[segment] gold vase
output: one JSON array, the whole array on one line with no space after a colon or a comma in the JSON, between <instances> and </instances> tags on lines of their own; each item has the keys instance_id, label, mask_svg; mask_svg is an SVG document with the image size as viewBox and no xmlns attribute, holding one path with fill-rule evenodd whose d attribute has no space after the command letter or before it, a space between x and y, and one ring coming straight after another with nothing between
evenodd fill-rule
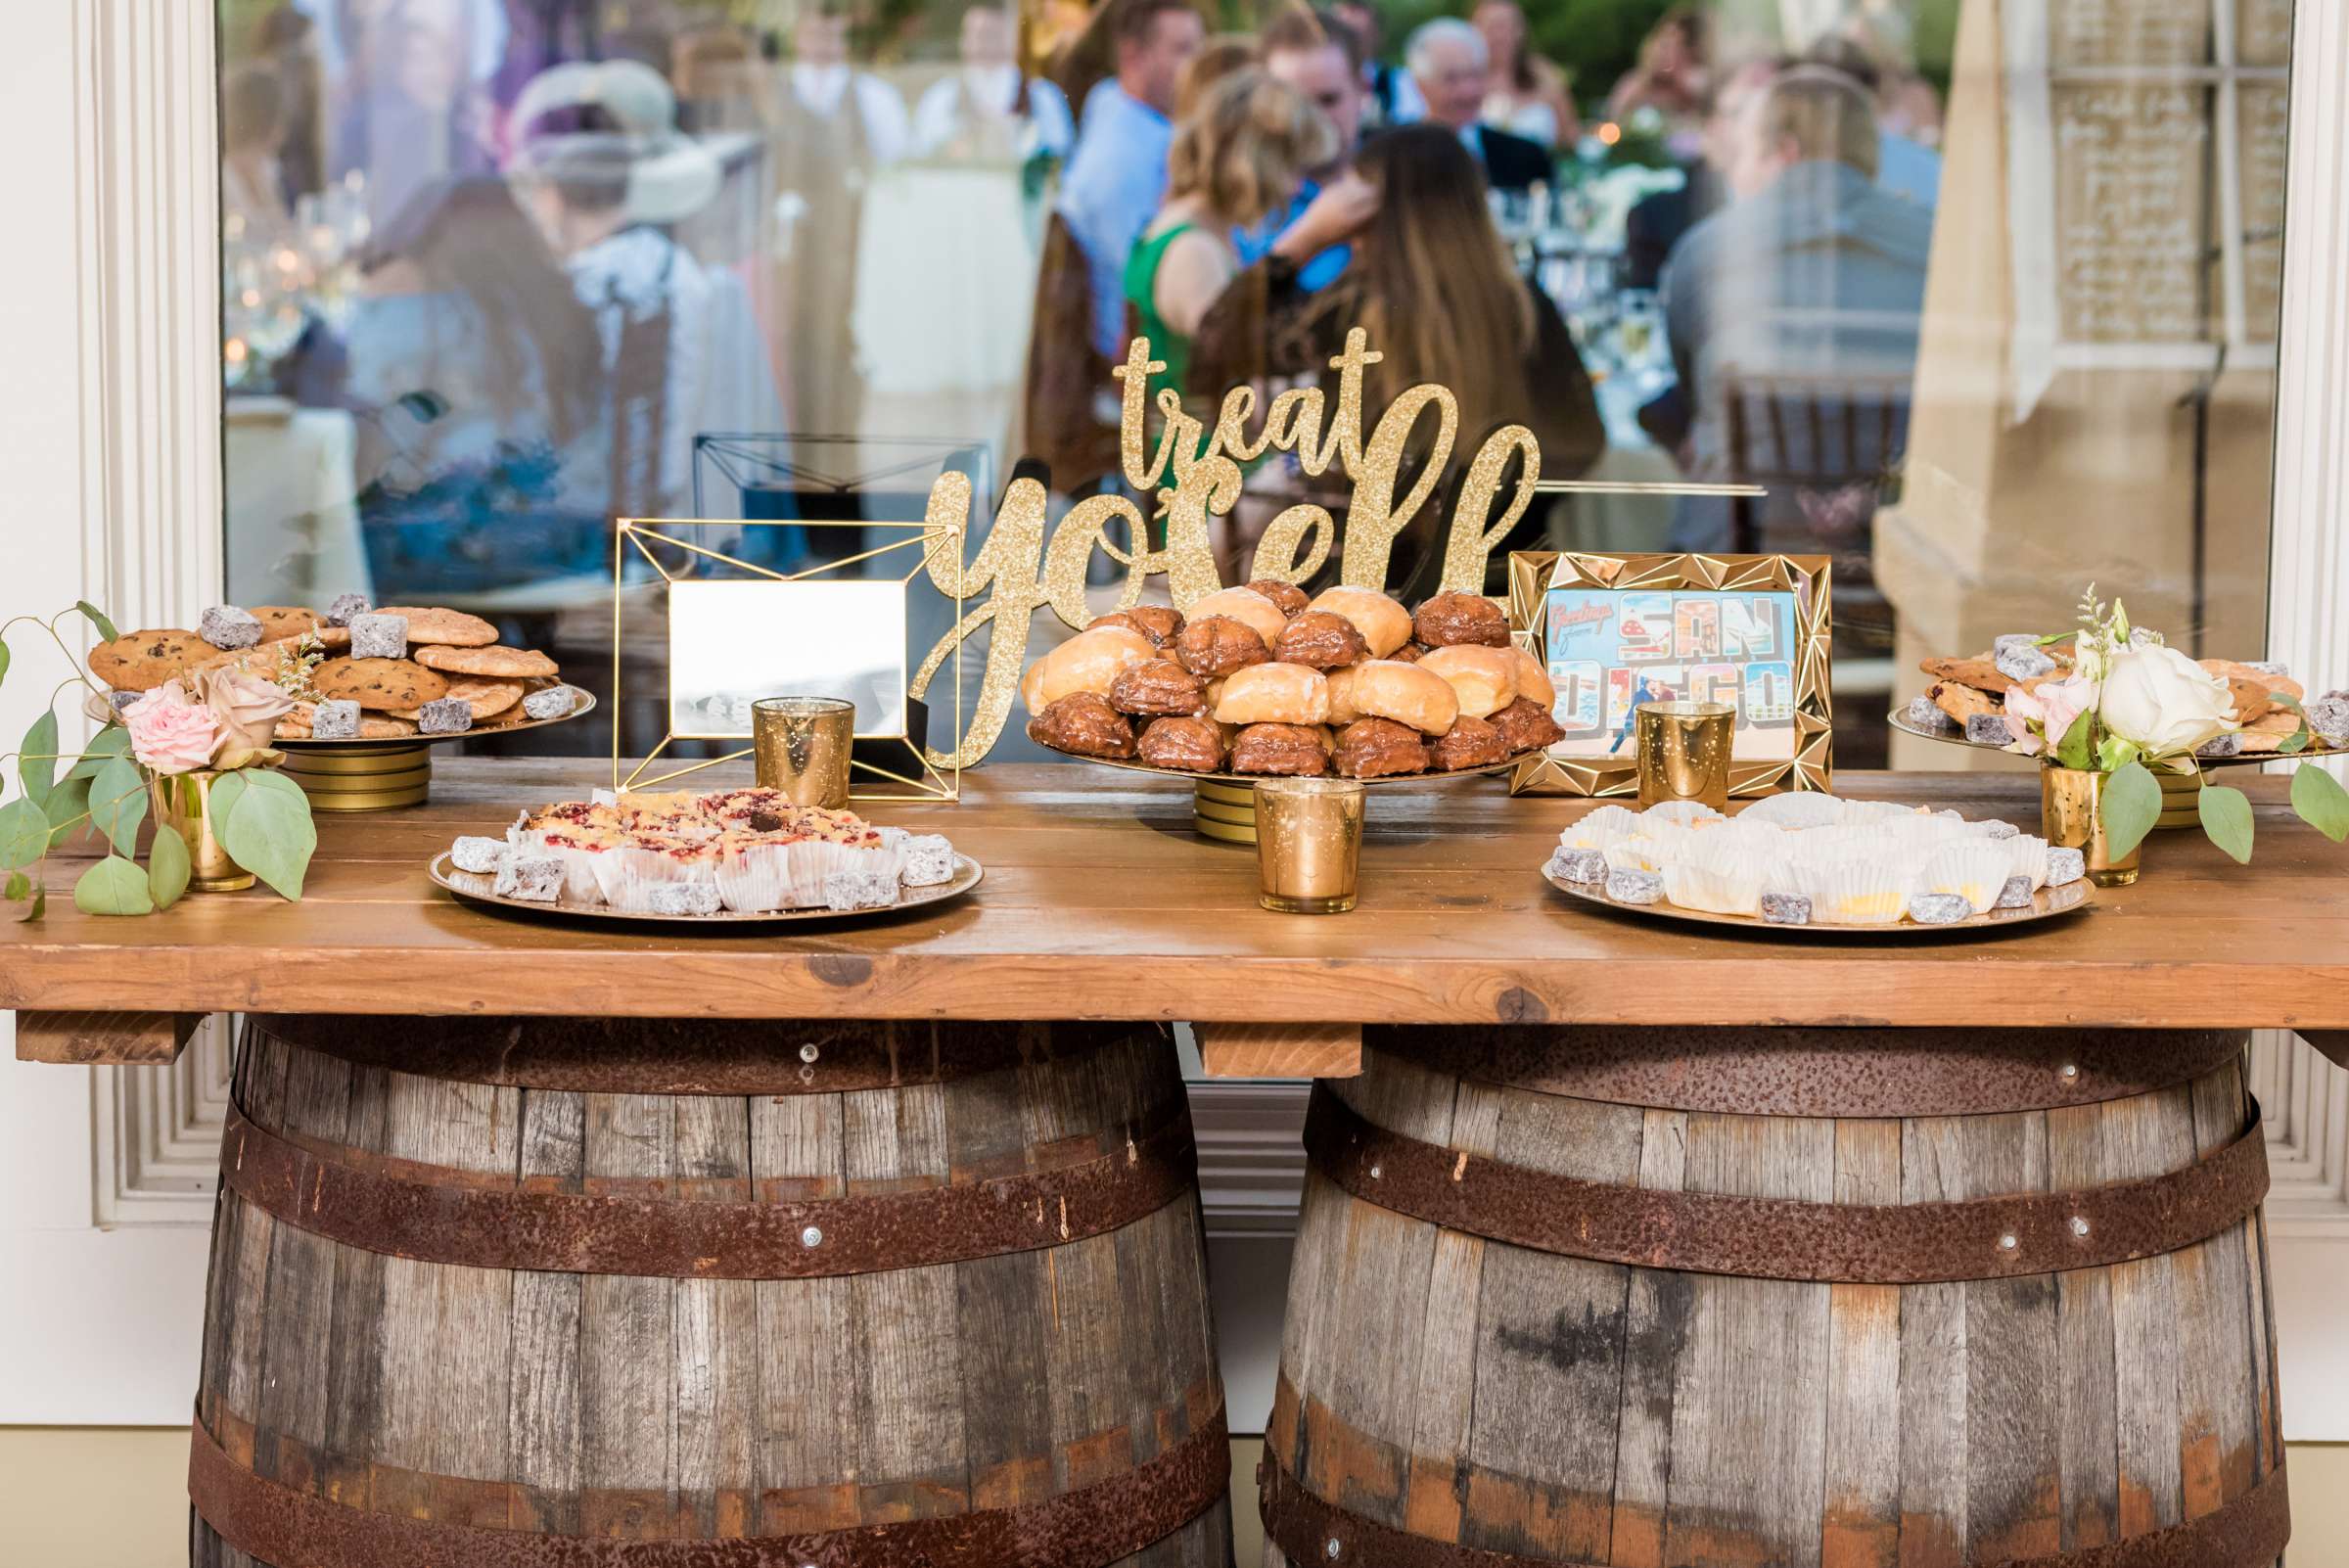
<instances>
[{"instance_id":1,"label":"gold vase","mask_svg":"<svg viewBox=\"0 0 2349 1568\"><path fill-rule=\"evenodd\" d=\"M151 805L158 832L175 831L187 847L191 870L188 889L193 892L236 892L253 887L256 878L237 865L215 836L210 800L212 787L223 775L219 770L203 769L177 775L158 775L150 780Z\"/></svg>"},{"instance_id":2,"label":"gold vase","mask_svg":"<svg viewBox=\"0 0 2349 1568\"><path fill-rule=\"evenodd\" d=\"M2050 846L2080 850L2090 880L2099 887L2129 886L2139 880L2142 842L2123 857L2110 854L2101 818L2101 790L2110 775L2091 770L2043 765L2043 834Z\"/></svg>"}]
</instances>

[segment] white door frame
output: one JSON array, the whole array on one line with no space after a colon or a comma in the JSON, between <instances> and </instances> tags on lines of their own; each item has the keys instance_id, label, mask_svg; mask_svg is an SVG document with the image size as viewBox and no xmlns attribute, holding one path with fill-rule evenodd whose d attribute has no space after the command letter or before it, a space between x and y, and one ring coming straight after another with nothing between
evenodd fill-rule
<instances>
[{"instance_id":1,"label":"white door frame","mask_svg":"<svg viewBox=\"0 0 2349 1568\"><path fill-rule=\"evenodd\" d=\"M210 0L47 0L11 8L0 64L0 136L20 150L21 214L71 213L71 247L19 244L0 254L0 316L18 372L0 381L0 490L12 503L4 596L12 607L59 607L85 596L129 623L167 623L222 591L214 26ZM0 1343L12 1348L0 1384L0 1423L170 1424L184 1420L193 1389L206 1233L226 1059L216 1028L176 1070L22 1066L0 1053ZM2349 16L2336 0L2299 0L2292 118L2273 557L2295 568L2272 574L2271 654L2305 671L2349 671L2349 308L2338 284L2349 268ZM2349 1388L2349 1332L2336 1308L2349 1274L2349 1079L2285 1035L2262 1039L2255 1073L2272 1128L2274 1268L2290 1383L2284 1414L2292 1438L2349 1440L2349 1401L2314 1392ZM1212 1229L1278 1234L1296 1174L1284 1126L1302 1099L1295 1085L1230 1084L1201 1093L1200 1120ZM0 698L0 733L14 739L29 721L37 662L23 653Z\"/></svg>"}]
</instances>

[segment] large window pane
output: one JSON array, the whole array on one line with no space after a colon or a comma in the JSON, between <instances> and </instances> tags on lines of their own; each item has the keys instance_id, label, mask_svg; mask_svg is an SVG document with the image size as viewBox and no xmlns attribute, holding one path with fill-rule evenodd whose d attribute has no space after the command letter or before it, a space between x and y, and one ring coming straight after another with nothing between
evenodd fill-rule
<instances>
[{"instance_id":1,"label":"large window pane","mask_svg":"<svg viewBox=\"0 0 2349 1568\"><path fill-rule=\"evenodd\" d=\"M1145 330L1171 389L1211 422L1222 388L1336 385L1328 363L1359 325L1384 357L1364 374L1366 424L1405 387L1432 378L1459 394L1459 438L1447 455L1418 428L1404 469L1458 468L1497 426L1532 428L1548 476L1587 486L1537 504L1503 548L1783 550L1835 558L1839 763L1883 763L1886 711L1921 690L1920 659L1981 652L2001 632L2059 629L2090 581L2194 652L2255 659L2264 637L2289 0L1349 0L1323 10L1247 3L741 0L221 0L229 565L240 602L322 604L343 591L474 610L593 688L610 684L614 516L750 519L716 548L778 571L885 546L947 468L973 477L976 531L1024 456L1042 461L1056 505L1123 486L1116 366ZM1267 523L1299 500L1345 508L1351 486L1278 452L1249 464L1242 500L1212 537L1223 580L1241 580ZM646 751L664 736L665 650L633 635L622 652L629 700L583 723L514 737L540 749ZM1442 565L1448 484L1397 539L1389 584L1416 599ZM657 627L665 588L649 562L622 562L631 626ZM905 633L916 662L953 613L916 583ZM1978 758L1902 737L1888 751L1903 765L1953 766ZM951 693L933 690L929 741L950 745ZM902 577L912 562L886 550L844 574ZM1048 611L1029 630L1039 648L1067 630ZM1015 719L995 756L1032 756ZM1095 567L1098 608L1118 594L1108 562Z\"/></svg>"}]
</instances>

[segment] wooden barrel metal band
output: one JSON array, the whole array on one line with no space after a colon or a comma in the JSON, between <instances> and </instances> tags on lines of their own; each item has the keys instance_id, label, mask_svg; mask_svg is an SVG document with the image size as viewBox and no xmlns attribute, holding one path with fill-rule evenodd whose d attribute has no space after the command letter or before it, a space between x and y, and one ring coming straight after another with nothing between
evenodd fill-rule
<instances>
[{"instance_id":1,"label":"wooden barrel metal band","mask_svg":"<svg viewBox=\"0 0 2349 1568\"><path fill-rule=\"evenodd\" d=\"M1124 1473L1034 1503L824 1532L722 1539L620 1541L501 1529L364 1510L293 1489L236 1462L200 1421L193 1425L189 1493L199 1515L219 1537L259 1561L310 1568L1007 1568L1037 1563L1097 1568L1138 1551L1198 1518L1226 1493L1229 1461L1225 1415L1220 1405L1210 1420L1152 1458Z\"/></svg>"},{"instance_id":2,"label":"wooden barrel metal band","mask_svg":"<svg viewBox=\"0 0 2349 1568\"><path fill-rule=\"evenodd\" d=\"M2198 1080L2240 1055L2248 1040L2243 1030L2109 1031L1799 1029L1395 1026L1365 1030L1364 1045L1436 1070L1504 1086L1618 1104L1719 1114L1828 1118L1892 1118L1992 1114L2098 1103L2156 1091Z\"/></svg>"},{"instance_id":3,"label":"wooden barrel metal band","mask_svg":"<svg viewBox=\"0 0 2349 1568\"><path fill-rule=\"evenodd\" d=\"M1561 1559L1530 1556L1435 1540L1379 1523L1318 1498L1286 1471L1268 1447L1259 1466L1260 1503L1266 1534L1293 1565L1368 1564L1381 1568L1560 1568ZM2107 1545L2050 1554L1984 1561L1977 1568L2251 1568L2273 1564L2282 1553L2290 1533L2286 1472L2280 1466L2243 1493L2204 1516Z\"/></svg>"},{"instance_id":4,"label":"wooden barrel metal band","mask_svg":"<svg viewBox=\"0 0 2349 1568\"><path fill-rule=\"evenodd\" d=\"M2246 1130L2213 1156L2173 1174L2074 1191L1899 1206L1842 1205L1623 1186L1510 1165L1408 1137L1366 1122L1323 1083L1315 1084L1304 1135L1310 1163L1339 1186L1366 1203L1454 1230L1557 1255L1664 1269L1815 1282L1899 1284L2003 1278L2106 1265L2174 1251L2216 1234L2252 1215L2269 1188L2264 1137L2255 1102Z\"/></svg>"},{"instance_id":5,"label":"wooden barrel metal band","mask_svg":"<svg viewBox=\"0 0 2349 1568\"><path fill-rule=\"evenodd\" d=\"M362 1015L264 1015L248 1025L287 1044L352 1063L434 1079L533 1089L629 1094L724 1096L833 1093L955 1081L1035 1061L1042 1044L1035 1026L1020 1023L828 1020L771 1021L606 1018L428 1018ZM1090 1052L1156 1025L1056 1023L1049 1027L1051 1055L1062 1059Z\"/></svg>"},{"instance_id":6,"label":"wooden barrel metal band","mask_svg":"<svg viewBox=\"0 0 2349 1568\"><path fill-rule=\"evenodd\" d=\"M224 1131L222 1180L230 1191L291 1225L363 1250L422 1262L499 1269L686 1278L810 1278L920 1268L1037 1249L1121 1229L1192 1192L1196 1153L1187 1106L1175 1102L1155 1125L1136 1125L1123 1146L1089 1161L1042 1171L894 1193L776 1202L657 1198L470 1185L378 1167L363 1168L278 1136L231 1107Z\"/></svg>"}]
</instances>

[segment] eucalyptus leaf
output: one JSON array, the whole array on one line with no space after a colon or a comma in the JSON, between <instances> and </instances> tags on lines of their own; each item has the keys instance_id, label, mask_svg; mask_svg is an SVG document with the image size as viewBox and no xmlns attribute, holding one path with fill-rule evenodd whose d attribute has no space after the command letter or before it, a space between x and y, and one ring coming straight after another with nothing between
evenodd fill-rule
<instances>
[{"instance_id":1,"label":"eucalyptus leaf","mask_svg":"<svg viewBox=\"0 0 2349 1568\"><path fill-rule=\"evenodd\" d=\"M258 768L242 770L221 781L244 780L244 788L236 794L230 808L216 810L221 845L238 865L257 877L289 900L299 900L306 869L317 843L307 798L299 786L279 775Z\"/></svg>"},{"instance_id":2,"label":"eucalyptus leaf","mask_svg":"<svg viewBox=\"0 0 2349 1568\"><path fill-rule=\"evenodd\" d=\"M27 908L19 918L21 923L40 920L46 912L46 892L45 885L36 885L32 891L32 897Z\"/></svg>"},{"instance_id":3,"label":"eucalyptus leaf","mask_svg":"<svg viewBox=\"0 0 2349 1568\"><path fill-rule=\"evenodd\" d=\"M127 729L118 724L111 724L100 730L84 750L81 757L65 775L67 780L94 777L111 758L129 756L130 738Z\"/></svg>"},{"instance_id":4,"label":"eucalyptus leaf","mask_svg":"<svg viewBox=\"0 0 2349 1568\"><path fill-rule=\"evenodd\" d=\"M2067 768L2084 769L2090 766L2092 759L2091 737L2095 721L2095 713L2091 710L2080 713L2058 742L2055 749L2055 759L2058 764Z\"/></svg>"},{"instance_id":5,"label":"eucalyptus leaf","mask_svg":"<svg viewBox=\"0 0 2349 1568\"><path fill-rule=\"evenodd\" d=\"M2248 864L2253 851L2254 816L2248 800L2240 790L2227 787L2207 785L2197 792L2197 808L2202 826L2211 841L2238 863Z\"/></svg>"},{"instance_id":6,"label":"eucalyptus leaf","mask_svg":"<svg viewBox=\"0 0 2349 1568\"><path fill-rule=\"evenodd\" d=\"M49 848L52 852L87 833L88 825L85 812L89 784L87 778L60 782L45 805L45 814L50 825Z\"/></svg>"},{"instance_id":7,"label":"eucalyptus leaf","mask_svg":"<svg viewBox=\"0 0 2349 1568\"><path fill-rule=\"evenodd\" d=\"M31 890L31 883L23 871L16 871L9 874L4 891L0 896L11 901L24 899Z\"/></svg>"},{"instance_id":8,"label":"eucalyptus leaf","mask_svg":"<svg viewBox=\"0 0 2349 1568\"><path fill-rule=\"evenodd\" d=\"M247 787L247 773L239 769L216 777L209 789L207 809L217 837L221 825L233 811L237 803L241 800Z\"/></svg>"},{"instance_id":9,"label":"eucalyptus leaf","mask_svg":"<svg viewBox=\"0 0 2349 1568\"><path fill-rule=\"evenodd\" d=\"M84 599L76 602L74 609L90 620L104 640L111 642L115 640L119 635L111 620L102 612Z\"/></svg>"},{"instance_id":10,"label":"eucalyptus leaf","mask_svg":"<svg viewBox=\"0 0 2349 1568\"><path fill-rule=\"evenodd\" d=\"M134 854L138 830L148 811L148 794L145 776L129 758L118 757L109 760L88 786L92 822L122 855Z\"/></svg>"},{"instance_id":11,"label":"eucalyptus leaf","mask_svg":"<svg viewBox=\"0 0 2349 1568\"><path fill-rule=\"evenodd\" d=\"M2135 743L2109 733L2096 747L2096 760L2099 770L2116 773L2137 760L2141 751Z\"/></svg>"},{"instance_id":12,"label":"eucalyptus leaf","mask_svg":"<svg viewBox=\"0 0 2349 1568\"><path fill-rule=\"evenodd\" d=\"M12 659L12 655L4 640L0 640L0 680L4 680Z\"/></svg>"},{"instance_id":13,"label":"eucalyptus leaf","mask_svg":"<svg viewBox=\"0 0 2349 1568\"><path fill-rule=\"evenodd\" d=\"M2349 838L2349 793L2331 773L2320 766L2303 765L2294 771L2290 794L2293 808L2306 822L2336 844Z\"/></svg>"},{"instance_id":14,"label":"eucalyptus leaf","mask_svg":"<svg viewBox=\"0 0 2349 1568\"><path fill-rule=\"evenodd\" d=\"M75 883L73 898L75 906L85 913L102 916L132 916L150 913L155 907L146 876L134 862L118 855L109 855L92 864Z\"/></svg>"},{"instance_id":15,"label":"eucalyptus leaf","mask_svg":"<svg viewBox=\"0 0 2349 1568\"><path fill-rule=\"evenodd\" d=\"M2160 785L2143 763L2132 761L2110 774L2100 788L2101 815L2108 855L2115 860L2123 859L2138 849L2158 820L2162 809Z\"/></svg>"},{"instance_id":16,"label":"eucalyptus leaf","mask_svg":"<svg viewBox=\"0 0 2349 1568\"><path fill-rule=\"evenodd\" d=\"M160 824L150 850L148 872L149 891L156 909L168 908L185 893L192 871L191 857L185 841L177 831Z\"/></svg>"},{"instance_id":17,"label":"eucalyptus leaf","mask_svg":"<svg viewBox=\"0 0 2349 1568\"><path fill-rule=\"evenodd\" d=\"M0 867L13 869L31 864L47 853L50 825L43 809L27 799L20 798L0 806Z\"/></svg>"},{"instance_id":18,"label":"eucalyptus leaf","mask_svg":"<svg viewBox=\"0 0 2349 1568\"><path fill-rule=\"evenodd\" d=\"M54 711L44 711L27 731L20 747L19 771L25 795L37 805L45 805L56 784L56 756L58 749L58 725Z\"/></svg>"}]
</instances>

